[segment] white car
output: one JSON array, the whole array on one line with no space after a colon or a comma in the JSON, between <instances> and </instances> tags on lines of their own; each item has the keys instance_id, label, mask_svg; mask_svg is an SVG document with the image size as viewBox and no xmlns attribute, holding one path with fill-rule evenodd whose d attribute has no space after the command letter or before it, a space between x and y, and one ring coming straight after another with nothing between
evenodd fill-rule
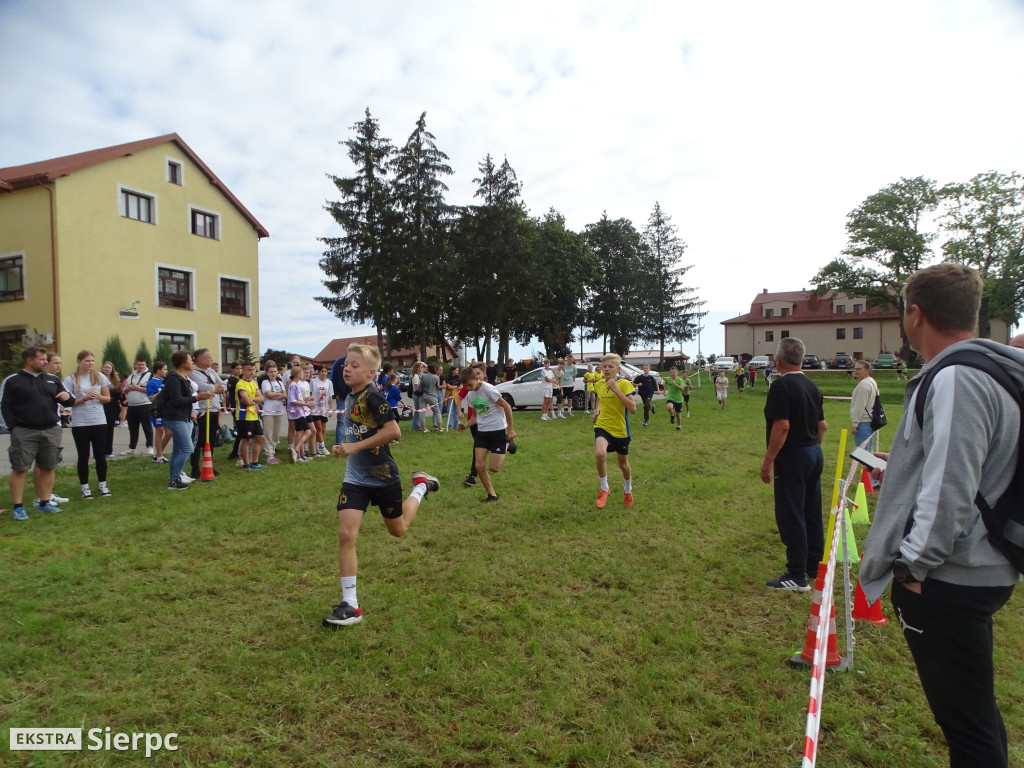
<instances>
[{"instance_id":1,"label":"white car","mask_svg":"<svg viewBox=\"0 0 1024 768\"><path fill-rule=\"evenodd\" d=\"M717 357L713 365L713 369L718 370L734 370L737 366L735 358L730 356Z\"/></svg>"},{"instance_id":2,"label":"white car","mask_svg":"<svg viewBox=\"0 0 1024 768\"><path fill-rule=\"evenodd\" d=\"M506 401L515 409L540 408L543 402L542 387L542 368L536 368L525 373L515 379L498 384L496 387ZM581 411L585 410L585 390L583 376L587 369L585 365L577 365L577 374L574 384L572 399L572 409ZM643 371L627 363L622 363L620 375L632 381ZM652 375L659 379L659 374L652 370Z\"/></svg>"},{"instance_id":3,"label":"white car","mask_svg":"<svg viewBox=\"0 0 1024 768\"><path fill-rule=\"evenodd\" d=\"M760 356L756 356L751 359L748 364L748 368L763 370L769 368L772 359L767 356L762 355Z\"/></svg>"}]
</instances>

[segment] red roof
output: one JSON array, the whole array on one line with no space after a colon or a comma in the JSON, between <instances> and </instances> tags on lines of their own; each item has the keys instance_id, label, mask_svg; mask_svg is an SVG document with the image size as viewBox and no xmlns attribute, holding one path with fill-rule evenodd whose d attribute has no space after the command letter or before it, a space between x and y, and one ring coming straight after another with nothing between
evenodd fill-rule
<instances>
[{"instance_id":1,"label":"red roof","mask_svg":"<svg viewBox=\"0 0 1024 768\"><path fill-rule=\"evenodd\" d=\"M77 171L114 159L128 156L157 145L173 142L200 168L211 184L221 191L251 224L260 237L269 237L269 233L212 171L176 133L172 133L148 139L17 166L0 168L0 190L9 191L28 187L41 183L48 183Z\"/></svg>"},{"instance_id":2,"label":"red roof","mask_svg":"<svg viewBox=\"0 0 1024 768\"><path fill-rule=\"evenodd\" d=\"M816 292L803 290L771 293L765 291L756 296L748 313L723 321L721 325L732 324L754 325L767 324L777 325L781 320L796 322L833 322L839 317L849 317L853 316L870 319L887 319L899 317L899 311L895 306L884 309L876 306L865 306L859 314L854 315L851 307L845 316L833 312L833 302L850 299L846 294L830 290L819 296ZM764 304L782 302L792 303L792 309L789 315L783 318L776 314L772 317L764 317Z\"/></svg>"},{"instance_id":3,"label":"red roof","mask_svg":"<svg viewBox=\"0 0 1024 768\"><path fill-rule=\"evenodd\" d=\"M376 334L335 339L329 342L313 359L318 363L332 362L346 355L349 345L355 343L376 346L378 342ZM391 351L391 358L402 358L419 359L419 348L407 348L405 349ZM445 345L451 355L455 356L455 350L446 341ZM385 333L384 338L386 344L387 337ZM431 345L428 349L439 345Z\"/></svg>"}]
</instances>

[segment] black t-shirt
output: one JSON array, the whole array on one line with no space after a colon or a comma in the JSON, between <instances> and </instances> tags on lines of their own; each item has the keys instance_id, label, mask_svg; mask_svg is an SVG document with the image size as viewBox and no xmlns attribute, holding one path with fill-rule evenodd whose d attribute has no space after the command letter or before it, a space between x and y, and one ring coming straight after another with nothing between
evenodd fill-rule
<instances>
[{"instance_id":1,"label":"black t-shirt","mask_svg":"<svg viewBox=\"0 0 1024 768\"><path fill-rule=\"evenodd\" d=\"M790 428L783 448L801 447L818 444L818 422L824 420L823 407L823 396L816 384L800 372L792 372L775 379L768 391L764 413L766 421L766 445L770 440L774 420L789 420Z\"/></svg>"},{"instance_id":2,"label":"black t-shirt","mask_svg":"<svg viewBox=\"0 0 1024 768\"><path fill-rule=\"evenodd\" d=\"M656 389L656 384L653 375L649 374L644 374L636 376L633 382L638 388L641 398L645 400L653 397Z\"/></svg>"},{"instance_id":3,"label":"black t-shirt","mask_svg":"<svg viewBox=\"0 0 1024 768\"><path fill-rule=\"evenodd\" d=\"M497 373L497 366L487 366L485 370L485 374L487 382L493 385L496 383Z\"/></svg>"}]
</instances>

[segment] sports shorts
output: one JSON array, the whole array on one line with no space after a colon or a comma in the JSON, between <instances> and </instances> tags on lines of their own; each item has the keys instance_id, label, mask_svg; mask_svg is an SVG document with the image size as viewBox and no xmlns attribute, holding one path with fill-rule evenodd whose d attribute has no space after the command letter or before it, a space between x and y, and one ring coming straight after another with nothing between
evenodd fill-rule
<instances>
[{"instance_id":1,"label":"sports shorts","mask_svg":"<svg viewBox=\"0 0 1024 768\"><path fill-rule=\"evenodd\" d=\"M34 429L27 427L15 427L10 434L9 458L12 471L25 472L31 469L34 463L44 470L55 469L60 462L62 449L62 429L56 425L46 429Z\"/></svg>"},{"instance_id":2,"label":"sports shorts","mask_svg":"<svg viewBox=\"0 0 1024 768\"><path fill-rule=\"evenodd\" d=\"M481 448L486 449L489 453L502 454L506 454L507 437L506 430L498 430L482 431L478 430L474 436L474 448Z\"/></svg>"},{"instance_id":3,"label":"sports shorts","mask_svg":"<svg viewBox=\"0 0 1024 768\"><path fill-rule=\"evenodd\" d=\"M401 482L382 487L374 487L343 483L338 496L337 510L352 509L357 509L365 513L369 505L373 504L378 507L382 516L387 519L395 519L401 517L403 500Z\"/></svg>"},{"instance_id":4,"label":"sports shorts","mask_svg":"<svg viewBox=\"0 0 1024 768\"><path fill-rule=\"evenodd\" d=\"M628 437L621 438L613 436L605 430L601 428L594 428L595 440L598 438L604 438L607 442L607 448L608 452L613 452L622 455L628 455L629 450L630 438Z\"/></svg>"},{"instance_id":5,"label":"sports shorts","mask_svg":"<svg viewBox=\"0 0 1024 768\"><path fill-rule=\"evenodd\" d=\"M258 436L264 435L262 424L258 419L251 421L237 421L235 427L238 440L247 439Z\"/></svg>"}]
</instances>

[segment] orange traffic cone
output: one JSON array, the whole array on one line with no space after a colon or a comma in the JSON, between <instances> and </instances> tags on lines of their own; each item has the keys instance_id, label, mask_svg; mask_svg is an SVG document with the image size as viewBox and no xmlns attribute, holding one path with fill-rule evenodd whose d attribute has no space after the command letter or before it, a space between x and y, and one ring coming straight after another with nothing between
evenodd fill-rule
<instances>
[{"instance_id":1,"label":"orange traffic cone","mask_svg":"<svg viewBox=\"0 0 1024 768\"><path fill-rule=\"evenodd\" d=\"M867 603L866 596L862 588L858 579L856 587L854 608L851 614L853 619L867 621L875 625L883 625L889 620L883 615L881 603L880 599L870 606Z\"/></svg>"},{"instance_id":2,"label":"orange traffic cone","mask_svg":"<svg viewBox=\"0 0 1024 768\"><path fill-rule=\"evenodd\" d=\"M200 481L211 481L215 479L214 470L212 460L212 451L210 443L206 441L204 448L203 461L201 467Z\"/></svg>"},{"instance_id":3,"label":"orange traffic cone","mask_svg":"<svg viewBox=\"0 0 1024 768\"><path fill-rule=\"evenodd\" d=\"M815 584L814 598L811 610L805 644L801 652L793 655L788 662L793 666L807 667L813 665L814 650L816 643L816 636L820 619L819 615L825 579L827 572L827 563L819 563L818 575ZM829 628L827 646L826 667L841 665L842 659L838 653L834 604L829 615Z\"/></svg>"},{"instance_id":4,"label":"orange traffic cone","mask_svg":"<svg viewBox=\"0 0 1024 768\"><path fill-rule=\"evenodd\" d=\"M867 493L874 493L875 491L871 480L870 471L865 468L862 472L862 479L861 481Z\"/></svg>"}]
</instances>

